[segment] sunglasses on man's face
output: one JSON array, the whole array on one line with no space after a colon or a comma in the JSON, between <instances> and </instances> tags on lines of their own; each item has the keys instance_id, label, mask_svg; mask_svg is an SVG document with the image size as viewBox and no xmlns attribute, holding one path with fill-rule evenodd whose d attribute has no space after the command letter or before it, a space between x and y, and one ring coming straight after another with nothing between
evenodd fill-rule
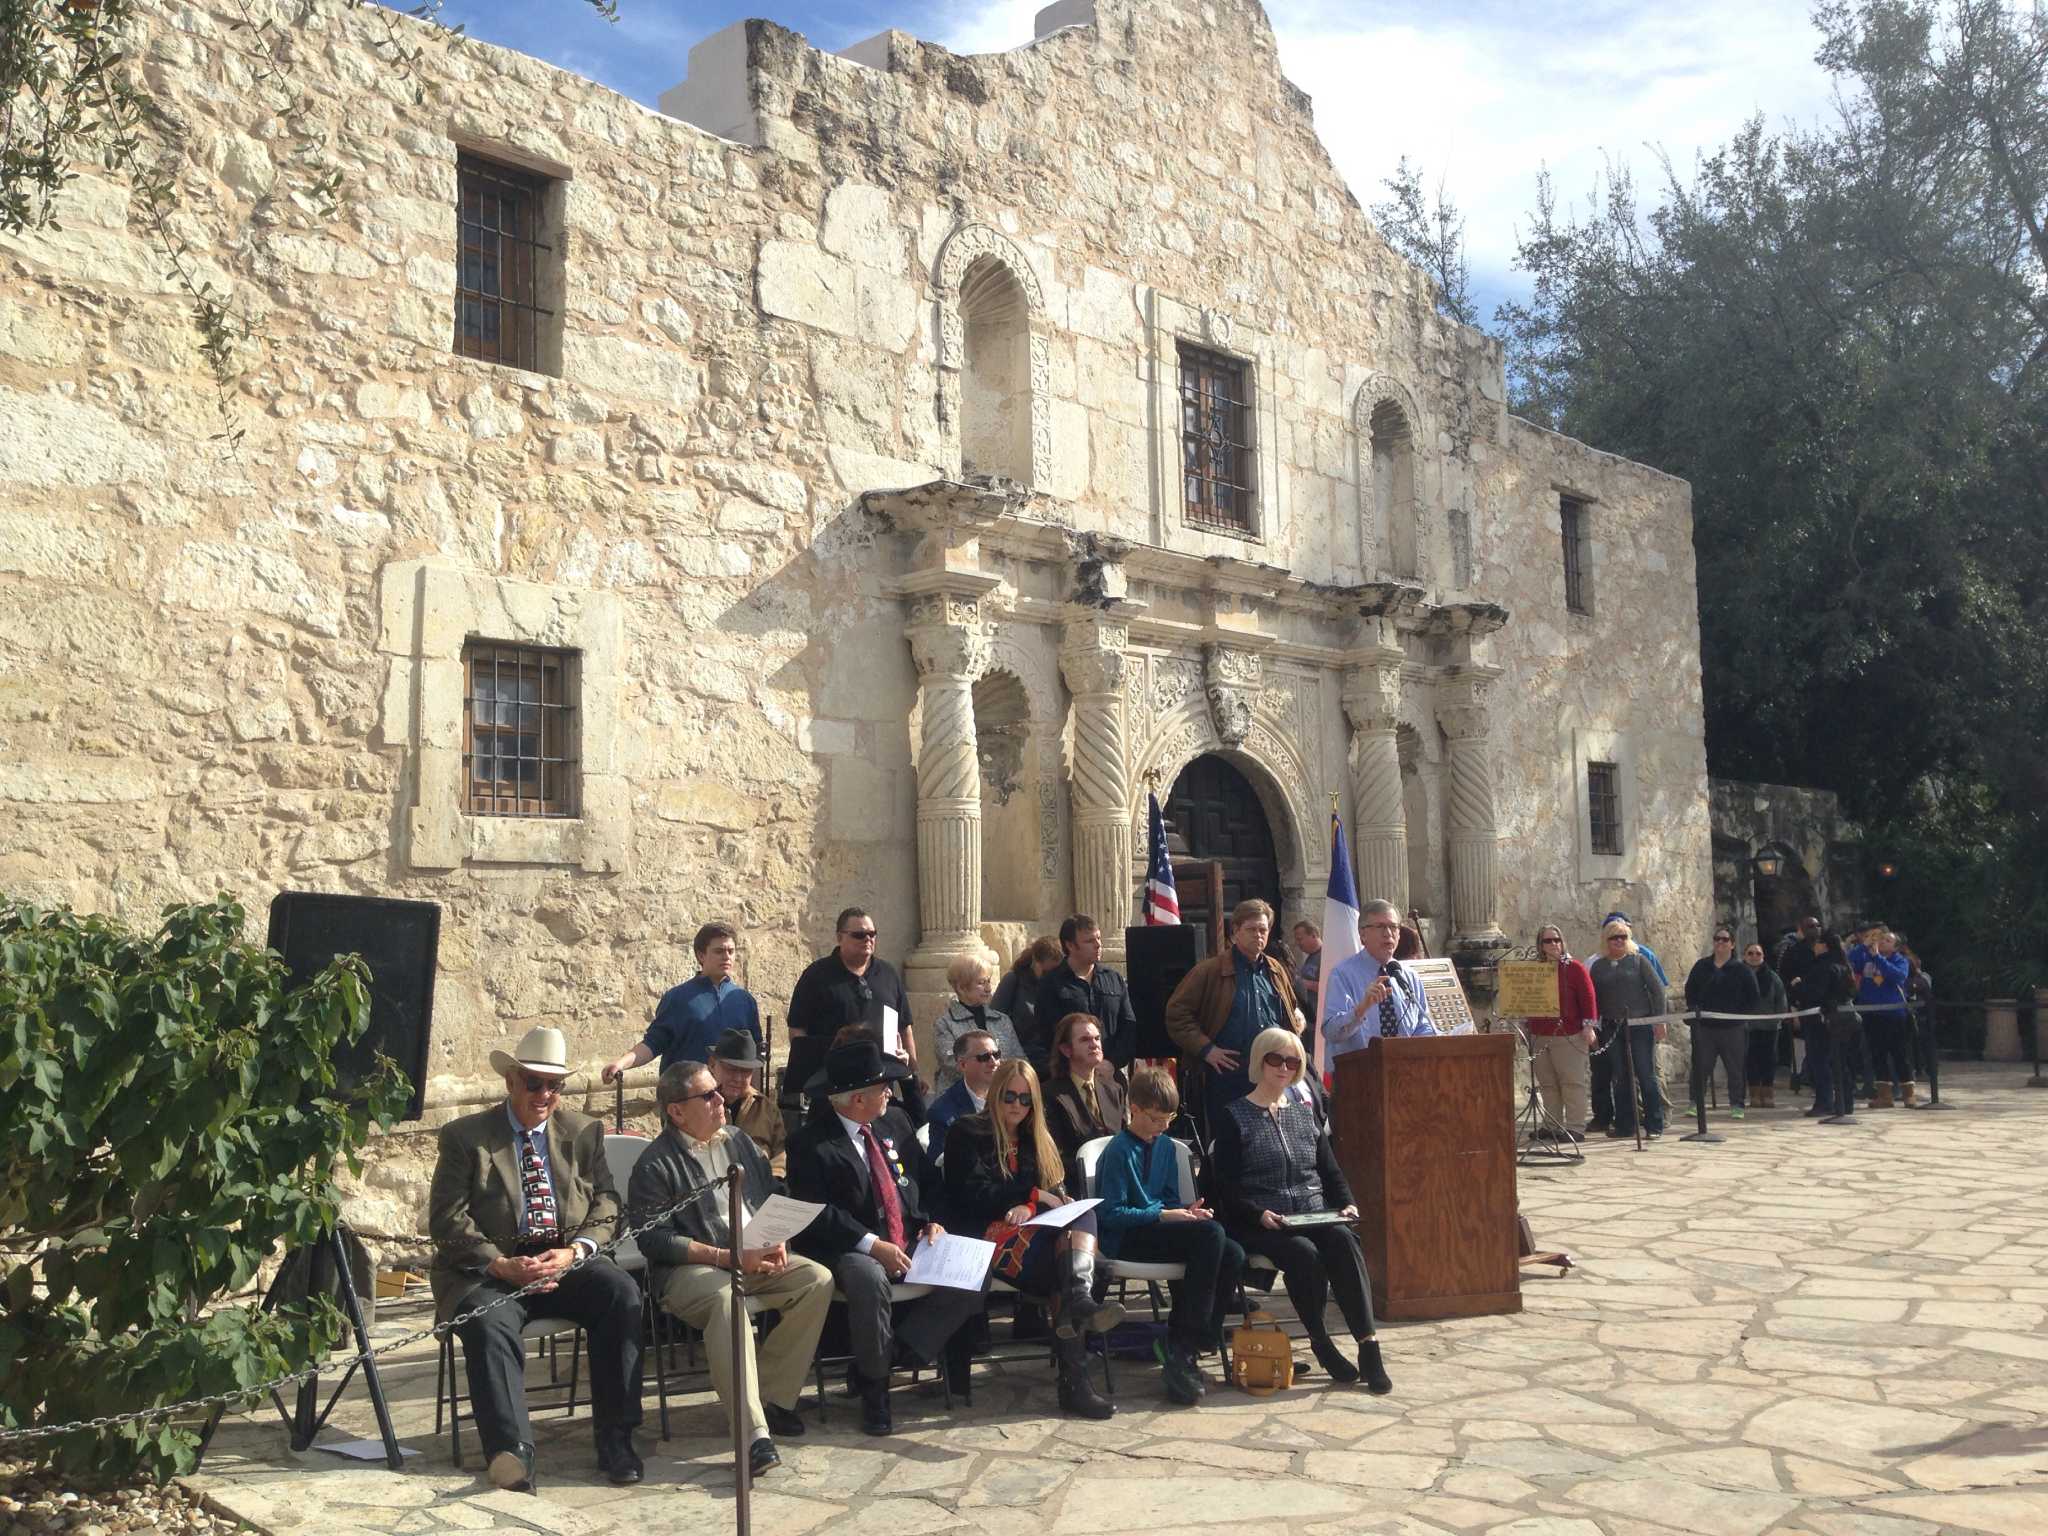
<instances>
[{"instance_id":1,"label":"sunglasses on man's face","mask_svg":"<svg viewBox=\"0 0 2048 1536\"><path fill-rule=\"evenodd\" d=\"M562 1079L556 1077L525 1074L522 1078L523 1087L529 1094L559 1093L562 1086Z\"/></svg>"},{"instance_id":2,"label":"sunglasses on man's face","mask_svg":"<svg viewBox=\"0 0 2048 1536\"><path fill-rule=\"evenodd\" d=\"M702 1101L708 1104L722 1101L722 1095L719 1089L714 1088L697 1094L684 1095L678 1102L683 1103Z\"/></svg>"},{"instance_id":3,"label":"sunglasses on man's face","mask_svg":"<svg viewBox=\"0 0 2048 1536\"><path fill-rule=\"evenodd\" d=\"M992 1050L971 1053L969 1059L981 1064L987 1064L999 1062L1002 1058L1000 1051Z\"/></svg>"},{"instance_id":4,"label":"sunglasses on man's face","mask_svg":"<svg viewBox=\"0 0 2048 1536\"><path fill-rule=\"evenodd\" d=\"M1004 1090L1000 1095L1002 1104L1027 1108L1033 1107L1033 1095L1028 1091Z\"/></svg>"},{"instance_id":5,"label":"sunglasses on man's face","mask_svg":"<svg viewBox=\"0 0 2048 1536\"><path fill-rule=\"evenodd\" d=\"M858 930L843 930L843 935L858 942L875 942L878 935L878 930L873 928Z\"/></svg>"}]
</instances>

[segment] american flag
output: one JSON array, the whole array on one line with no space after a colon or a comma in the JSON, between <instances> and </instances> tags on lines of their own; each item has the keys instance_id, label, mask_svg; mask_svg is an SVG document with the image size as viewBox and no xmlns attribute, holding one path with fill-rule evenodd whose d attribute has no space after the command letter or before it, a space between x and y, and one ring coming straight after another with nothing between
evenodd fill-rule
<instances>
[{"instance_id":1,"label":"american flag","mask_svg":"<svg viewBox=\"0 0 2048 1536\"><path fill-rule=\"evenodd\" d=\"M1181 920L1176 888L1167 847L1162 813L1155 793L1148 793L1150 849L1143 912L1146 926L1179 925Z\"/></svg>"}]
</instances>

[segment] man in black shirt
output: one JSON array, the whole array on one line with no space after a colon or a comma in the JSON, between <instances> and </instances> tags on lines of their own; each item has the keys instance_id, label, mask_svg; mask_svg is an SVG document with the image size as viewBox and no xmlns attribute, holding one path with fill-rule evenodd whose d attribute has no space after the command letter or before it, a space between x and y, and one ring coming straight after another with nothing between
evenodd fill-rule
<instances>
[{"instance_id":1,"label":"man in black shirt","mask_svg":"<svg viewBox=\"0 0 2048 1536\"><path fill-rule=\"evenodd\" d=\"M916 1049L906 991L898 971L876 956L877 928L871 915L857 907L848 907L836 919L836 949L812 963L801 973L788 1004L787 1027L791 1041L810 1040L816 1043L800 1050L792 1046L792 1077L800 1054L815 1067L837 1032L847 1024L865 1024L887 1043L893 1030L895 1052L915 1070Z\"/></svg>"},{"instance_id":2,"label":"man in black shirt","mask_svg":"<svg viewBox=\"0 0 2048 1536\"><path fill-rule=\"evenodd\" d=\"M1100 927L1091 916L1075 915L1064 920L1059 933L1065 959L1040 982L1035 1023L1046 1038L1023 1043L1042 1072L1050 1041L1061 1019L1075 1012L1093 1015L1102 1030L1105 1057L1118 1068L1128 1069L1135 1056L1137 1028L1135 1014L1125 979L1113 969L1099 963L1102 945Z\"/></svg>"}]
</instances>

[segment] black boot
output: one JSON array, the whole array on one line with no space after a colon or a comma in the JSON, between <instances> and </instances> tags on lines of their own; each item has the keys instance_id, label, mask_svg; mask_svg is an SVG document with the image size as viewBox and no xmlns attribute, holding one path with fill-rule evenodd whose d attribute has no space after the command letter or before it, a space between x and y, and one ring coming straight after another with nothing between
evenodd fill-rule
<instances>
[{"instance_id":1,"label":"black boot","mask_svg":"<svg viewBox=\"0 0 2048 1536\"><path fill-rule=\"evenodd\" d=\"M1079 1338L1084 1332L1105 1333L1123 1322L1125 1309L1115 1302L1097 1302L1095 1295L1095 1254L1092 1243L1086 1247L1077 1244L1058 1255L1062 1289L1055 1301L1055 1335L1060 1340Z\"/></svg>"},{"instance_id":2,"label":"black boot","mask_svg":"<svg viewBox=\"0 0 2048 1536\"><path fill-rule=\"evenodd\" d=\"M948 1393L962 1405L972 1406L972 1364L975 1342L973 1323L959 1329L948 1341L943 1352L943 1364Z\"/></svg>"},{"instance_id":3,"label":"black boot","mask_svg":"<svg viewBox=\"0 0 2048 1536\"><path fill-rule=\"evenodd\" d=\"M861 1403L861 1426L864 1433L873 1436L886 1436L894 1432L888 1395L889 1379L886 1374L879 1380L871 1380L855 1366L850 1372L850 1382L855 1387Z\"/></svg>"},{"instance_id":4,"label":"black boot","mask_svg":"<svg viewBox=\"0 0 2048 1536\"><path fill-rule=\"evenodd\" d=\"M1350 1385L1356 1383L1359 1378L1359 1371L1337 1347L1326 1331L1320 1328L1311 1328L1310 1341L1315 1359L1338 1385Z\"/></svg>"},{"instance_id":5,"label":"black boot","mask_svg":"<svg viewBox=\"0 0 2048 1536\"><path fill-rule=\"evenodd\" d=\"M1058 1377L1058 1401L1062 1412L1075 1417L1094 1420L1107 1420L1116 1412L1114 1403L1097 1392L1093 1386L1088 1367L1085 1342L1081 1337L1061 1334L1055 1343Z\"/></svg>"},{"instance_id":6,"label":"black boot","mask_svg":"<svg viewBox=\"0 0 2048 1536\"><path fill-rule=\"evenodd\" d=\"M1358 1360L1358 1369L1369 1393L1376 1395L1384 1395L1392 1391L1392 1383L1385 1370L1378 1340L1361 1341Z\"/></svg>"}]
</instances>

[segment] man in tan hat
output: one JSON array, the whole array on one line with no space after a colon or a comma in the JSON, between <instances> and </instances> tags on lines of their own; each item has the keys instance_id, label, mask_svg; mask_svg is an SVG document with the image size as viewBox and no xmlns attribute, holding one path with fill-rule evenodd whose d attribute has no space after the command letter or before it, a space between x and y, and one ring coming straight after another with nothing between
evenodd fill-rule
<instances>
[{"instance_id":1,"label":"man in tan hat","mask_svg":"<svg viewBox=\"0 0 2048 1536\"><path fill-rule=\"evenodd\" d=\"M596 1250L617 1234L621 1204L604 1156L602 1122L558 1107L569 1070L562 1031L539 1026L526 1033L513 1054L493 1050L489 1061L507 1084L504 1103L448 1123L439 1133L438 1159L430 1193L430 1230L437 1248L431 1275L438 1322L540 1283L538 1289L457 1326L489 1479L501 1489L533 1491L534 1447L525 1405L523 1324L538 1317L579 1323L587 1334L598 1464L611 1483L622 1486L640 1482L643 1468L630 1439L641 1418L641 1301L637 1283Z\"/></svg>"}]
</instances>

